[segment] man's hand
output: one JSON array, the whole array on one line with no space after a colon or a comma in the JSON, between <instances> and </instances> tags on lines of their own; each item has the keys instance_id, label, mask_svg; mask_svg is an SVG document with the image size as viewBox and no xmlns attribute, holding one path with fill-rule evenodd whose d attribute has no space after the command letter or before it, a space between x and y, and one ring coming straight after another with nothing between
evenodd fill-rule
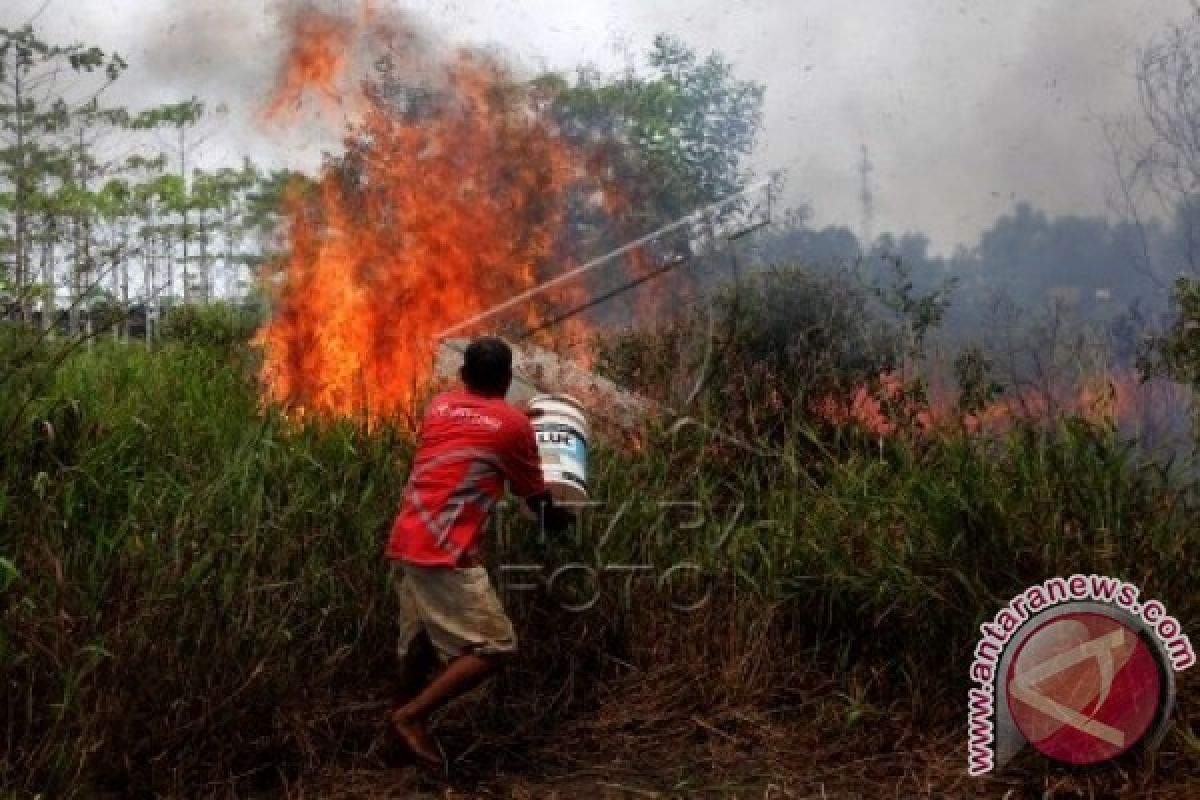
<instances>
[{"instance_id":1,"label":"man's hand","mask_svg":"<svg viewBox=\"0 0 1200 800\"><path fill-rule=\"evenodd\" d=\"M547 491L540 494L527 497L525 502L538 518L545 531L556 534L564 531L575 522L575 515L566 508L555 504L551 493Z\"/></svg>"},{"instance_id":2,"label":"man's hand","mask_svg":"<svg viewBox=\"0 0 1200 800\"><path fill-rule=\"evenodd\" d=\"M576 519L575 515L564 507L555 505L551 505L544 508L543 517L543 521L544 527L548 532L556 534L564 532L575 523Z\"/></svg>"}]
</instances>

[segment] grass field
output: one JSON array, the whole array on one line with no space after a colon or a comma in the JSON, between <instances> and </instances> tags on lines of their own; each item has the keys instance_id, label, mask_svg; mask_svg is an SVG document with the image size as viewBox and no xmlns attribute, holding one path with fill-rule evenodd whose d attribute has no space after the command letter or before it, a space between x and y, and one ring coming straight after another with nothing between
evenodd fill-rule
<instances>
[{"instance_id":1,"label":"grass field","mask_svg":"<svg viewBox=\"0 0 1200 800\"><path fill-rule=\"evenodd\" d=\"M1196 479L1145 456L1106 426L1079 419L987 437L958 433L879 440L819 429L798 416L771 431L769 452L751 453L699 429L645 431L637 447L600 447L593 455L595 507L566 538L542 540L511 513L498 518L493 563L523 568L497 572L524 649L492 692L449 709L440 726L456 759L457 783L427 790L509 794L570 785L577 776L669 792L717 786L762 797L769 781L787 774L815 793L816 776L871 796L956 796L1015 785L965 783L965 697L977 627L1024 587L1056 575L1095 571L1134 581L1194 631L1200 620ZM387 795L396 777L382 722L393 672L394 613L382 548L413 446L406 430L343 423L297 423L260 407L250 354L237 344L166 343L152 347L108 342L72 354L36 392L10 391L0 403L8 427L0 453L0 663L6 687L0 739L0 780L12 794L243 794L322 784L329 774L358 776L337 785ZM1159 756L1079 774L1030 760L1016 786L1060 796L1149 796L1147 787L1200 793L1200 693L1187 672L1181 676L1178 721ZM513 588L554 575L550 586ZM704 596L695 610L674 608Z\"/></svg>"}]
</instances>

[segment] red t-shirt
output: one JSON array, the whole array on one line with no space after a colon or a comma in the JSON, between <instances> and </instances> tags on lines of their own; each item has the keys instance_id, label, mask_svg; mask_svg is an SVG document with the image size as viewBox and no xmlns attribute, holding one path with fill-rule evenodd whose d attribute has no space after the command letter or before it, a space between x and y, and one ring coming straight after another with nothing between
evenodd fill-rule
<instances>
[{"instance_id":1,"label":"red t-shirt","mask_svg":"<svg viewBox=\"0 0 1200 800\"><path fill-rule=\"evenodd\" d=\"M524 497L545 491L534 431L526 415L498 397L485 397L463 389L439 393L430 403L422 423L412 469L387 546L387 557L419 565L454 567L479 561L481 530L493 505L502 498L506 479L514 495Z\"/></svg>"}]
</instances>

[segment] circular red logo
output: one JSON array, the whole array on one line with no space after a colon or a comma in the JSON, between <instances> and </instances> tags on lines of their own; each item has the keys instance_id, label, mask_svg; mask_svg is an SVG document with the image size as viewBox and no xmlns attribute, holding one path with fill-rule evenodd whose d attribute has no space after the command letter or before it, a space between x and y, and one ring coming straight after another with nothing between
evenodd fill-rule
<instances>
[{"instance_id":1,"label":"circular red logo","mask_svg":"<svg viewBox=\"0 0 1200 800\"><path fill-rule=\"evenodd\" d=\"M1139 742L1155 719L1161 702L1162 680L1155 656L1140 636L1117 619L1099 613L1068 613L1045 622L1023 641L1010 663L1007 678L1007 695L1010 712L1019 731L1038 751L1055 760L1073 764L1092 764L1118 757Z\"/></svg>"}]
</instances>

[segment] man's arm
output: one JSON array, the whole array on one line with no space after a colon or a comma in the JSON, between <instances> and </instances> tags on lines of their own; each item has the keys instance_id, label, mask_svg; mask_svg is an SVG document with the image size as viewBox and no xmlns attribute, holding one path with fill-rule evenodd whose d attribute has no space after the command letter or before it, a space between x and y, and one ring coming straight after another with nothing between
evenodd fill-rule
<instances>
[{"instance_id":1,"label":"man's arm","mask_svg":"<svg viewBox=\"0 0 1200 800\"><path fill-rule=\"evenodd\" d=\"M505 469L513 494L521 498L540 521L545 530L555 533L565 530L574 520L574 515L564 507L555 504L551 495L546 489L534 431L528 419L521 418L521 424L514 431L506 460Z\"/></svg>"}]
</instances>

